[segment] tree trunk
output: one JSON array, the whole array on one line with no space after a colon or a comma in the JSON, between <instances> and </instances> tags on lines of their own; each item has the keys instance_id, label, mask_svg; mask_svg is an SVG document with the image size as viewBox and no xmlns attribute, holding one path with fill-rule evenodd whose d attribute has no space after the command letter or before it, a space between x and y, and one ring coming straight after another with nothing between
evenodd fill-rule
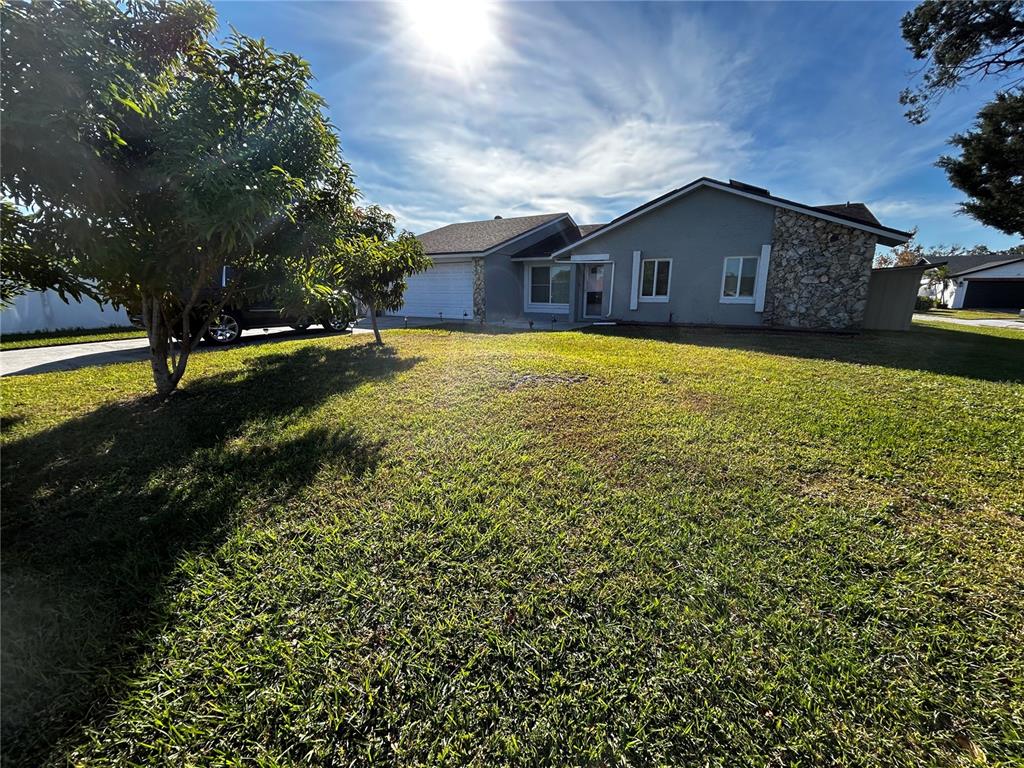
<instances>
[{"instance_id":1,"label":"tree trunk","mask_svg":"<svg viewBox=\"0 0 1024 768\"><path fill-rule=\"evenodd\" d=\"M368 307L371 321L371 325L374 333L376 346L384 346L377 322L377 312L376 307L371 303Z\"/></svg>"},{"instance_id":2,"label":"tree trunk","mask_svg":"<svg viewBox=\"0 0 1024 768\"><path fill-rule=\"evenodd\" d=\"M157 394L162 398L170 396L176 389L185 371L194 339L190 331L190 325L188 316L183 316L180 346L176 351L172 335L172 326L165 307L159 297L151 296L143 296L142 301L143 322L148 335L150 365Z\"/></svg>"}]
</instances>

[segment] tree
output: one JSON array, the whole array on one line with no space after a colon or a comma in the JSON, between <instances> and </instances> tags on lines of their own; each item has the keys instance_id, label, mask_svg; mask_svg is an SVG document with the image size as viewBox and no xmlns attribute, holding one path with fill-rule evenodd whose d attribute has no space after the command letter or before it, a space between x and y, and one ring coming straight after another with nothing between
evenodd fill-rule
<instances>
[{"instance_id":1,"label":"tree","mask_svg":"<svg viewBox=\"0 0 1024 768\"><path fill-rule=\"evenodd\" d=\"M61 247L63 223L86 220L95 209L115 198L119 189L103 156L122 142L118 130L125 115L152 112L158 97L169 86L171 67L180 64L214 27L213 9L198 0L169 3L143 0L123 5L76 0L59 3L31 3L15 0L5 4L0 19L4 49L3 77L0 81L0 138L3 146L2 181L2 304L8 305L17 295L31 289L53 289L64 299L99 298L94 286L79 273L75 249Z\"/></svg>"},{"instance_id":2,"label":"tree","mask_svg":"<svg viewBox=\"0 0 1024 768\"><path fill-rule=\"evenodd\" d=\"M916 264L927 255L925 248L911 239L906 243L893 247L886 252L878 254L875 259L875 267L889 267L908 266ZM912 238L917 235L916 227L912 233Z\"/></svg>"},{"instance_id":3,"label":"tree","mask_svg":"<svg viewBox=\"0 0 1024 768\"><path fill-rule=\"evenodd\" d=\"M950 143L960 148L960 157L944 156L936 164L945 170L952 185L966 193L970 200L961 204L961 209L981 222L1009 234L1024 235L1024 93L1000 94L980 111L974 130L955 135Z\"/></svg>"},{"instance_id":4,"label":"tree","mask_svg":"<svg viewBox=\"0 0 1024 768\"><path fill-rule=\"evenodd\" d=\"M952 280L951 276L952 272L948 264L943 264L925 272L928 287L938 296L937 301L940 305L944 305L944 298L948 288L949 284Z\"/></svg>"},{"instance_id":5,"label":"tree","mask_svg":"<svg viewBox=\"0 0 1024 768\"><path fill-rule=\"evenodd\" d=\"M329 263L331 271L354 297L367 307L377 346L383 344L377 321L377 314L379 310L392 311L400 309L403 304L407 277L430 267L432 262L424 253L421 242L411 233L403 231L396 237L395 217L376 206L370 206L356 211L352 230L348 236L339 240Z\"/></svg>"},{"instance_id":6,"label":"tree","mask_svg":"<svg viewBox=\"0 0 1024 768\"><path fill-rule=\"evenodd\" d=\"M931 104L937 103L945 93L973 78L995 77L1004 90L980 110L974 131L953 136L950 142L962 150L961 158L943 156L936 164L945 169L951 184L969 197L960 209L983 223L1011 234L1024 234L1024 180L1020 177L1024 164L1024 28L1024 0L964 0L957 2L926 0L902 17L902 34L915 58L926 62L917 88L904 90L899 101L908 108L905 116L916 125L927 121Z\"/></svg>"},{"instance_id":7,"label":"tree","mask_svg":"<svg viewBox=\"0 0 1024 768\"><path fill-rule=\"evenodd\" d=\"M3 200L0 204L0 231L2 235L0 242L0 307L7 307L12 304L15 297L33 288L55 290L65 302L70 297L80 301L82 296L96 297L95 288L74 273L74 266L66 264L49 254L45 246L36 241L35 217L20 210L11 201Z\"/></svg>"},{"instance_id":8,"label":"tree","mask_svg":"<svg viewBox=\"0 0 1024 768\"><path fill-rule=\"evenodd\" d=\"M261 41L234 34L223 48L205 47L170 90L153 120L139 119L138 130L127 129L120 157L126 180L125 205L109 212L101 238L90 232L83 262L108 297L139 308L150 340L150 360L158 393L172 392L184 373L190 352L210 323L239 292L261 289L250 280L295 257L282 248L281 229L291 229L300 203L343 165L338 156L337 139L322 111L323 101L307 87L312 74L307 63L294 55L274 53ZM233 278L212 294L211 289L225 273ZM181 341L176 351L170 341L174 335Z\"/></svg>"},{"instance_id":9,"label":"tree","mask_svg":"<svg viewBox=\"0 0 1024 768\"><path fill-rule=\"evenodd\" d=\"M925 0L901 19L902 34L915 59L926 62L917 89L904 89L899 100L908 108L906 115L911 122L920 123L928 119L930 103L940 101L943 94L961 85L965 80L991 76L1007 78L1003 88L1011 89L1019 87L1024 80L1018 70L1024 66L1024 0L961 0L957 2L942 0Z\"/></svg>"},{"instance_id":10,"label":"tree","mask_svg":"<svg viewBox=\"0 0 1024 768\"><path fill-rule=\"evenodd\" d=\"M74 1L64 4L18 4L3 29L9 60L17 63L22 86L4 81L5 151L8 107L17 118L10 134L18 149L15 164L3 166L4 193L33 211L49 255L91 281L104 298L139 310L149 338L151 368L158 393L165 396L178 387L192 349L214 317L241 290L261 290L249 276L269 274L282 264L309 262L301 247L319 231L302 207L315 193L352 176L338 154L337 138L323 113L323 101L309 88L310 66L297 56L272 52L263 42L235 34L220 48L206 42L215 18L206 3L133 2L120 7ZM62 124L54 143L32 140L31 125L51 119ZM214 291L227 266L233 279ZM69 85L58 87L65 67Z\"/></svg>"}]
</instances>

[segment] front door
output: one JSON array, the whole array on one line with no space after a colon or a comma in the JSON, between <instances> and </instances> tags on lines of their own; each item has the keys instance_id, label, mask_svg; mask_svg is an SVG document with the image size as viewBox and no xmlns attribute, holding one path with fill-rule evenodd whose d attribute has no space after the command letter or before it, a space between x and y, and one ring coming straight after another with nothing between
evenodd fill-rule
<instances>
[{"instance_id":1,"label":"front door","mask_svg":"<svg viewBox=\"0 0 1024 768\"><path fill-rule=\"evenodd\" d=\"M588 318L597 318L606 316L609 298L606 283L606 275L608 271L608 266L603 264L587 264L585 268L584 291L584 308L583 317Z\"/></svg>"}]
</instances>

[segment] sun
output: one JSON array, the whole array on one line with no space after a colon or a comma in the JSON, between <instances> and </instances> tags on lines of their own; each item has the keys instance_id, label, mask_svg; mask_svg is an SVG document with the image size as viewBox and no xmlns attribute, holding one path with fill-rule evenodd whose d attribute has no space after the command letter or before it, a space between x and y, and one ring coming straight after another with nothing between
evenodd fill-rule
<instances>
[{"instance_id":1,"label":"sun","mask_svg":"<svg viewBox=\"0 0 1024 768\"><path fill-rule=\"evenodd\" d=\"M403 22L411 36L427 55L435 61L445 62L458 69L468 68L478 62L496 43L494 6L490 3L471 0L407 0L401 4Z\"/></svg>"}]
</instances>

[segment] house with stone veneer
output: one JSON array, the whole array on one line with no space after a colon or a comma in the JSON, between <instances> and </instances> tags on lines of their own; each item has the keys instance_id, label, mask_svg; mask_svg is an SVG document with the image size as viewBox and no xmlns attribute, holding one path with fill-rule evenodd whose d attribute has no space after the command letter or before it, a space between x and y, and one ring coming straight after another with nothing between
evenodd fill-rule
<instances>
[{"instance_id":1,"label":"house with stone veneer","mask_svg":"<svg viewBox=\"0 0 1024 768\"><path fill-rule=\"evenodd\" d=\"M599 321L839 329L862 327L867 307L876 245L905 244L912 234L882 225L862 203L812 206L773 196L765 189L738 182L701 178L599 225L578 225L567 212L451 224L418 236L435 265L426 272L410 278L402 314L447 319Z\"/></svg>"}]
</instances>

